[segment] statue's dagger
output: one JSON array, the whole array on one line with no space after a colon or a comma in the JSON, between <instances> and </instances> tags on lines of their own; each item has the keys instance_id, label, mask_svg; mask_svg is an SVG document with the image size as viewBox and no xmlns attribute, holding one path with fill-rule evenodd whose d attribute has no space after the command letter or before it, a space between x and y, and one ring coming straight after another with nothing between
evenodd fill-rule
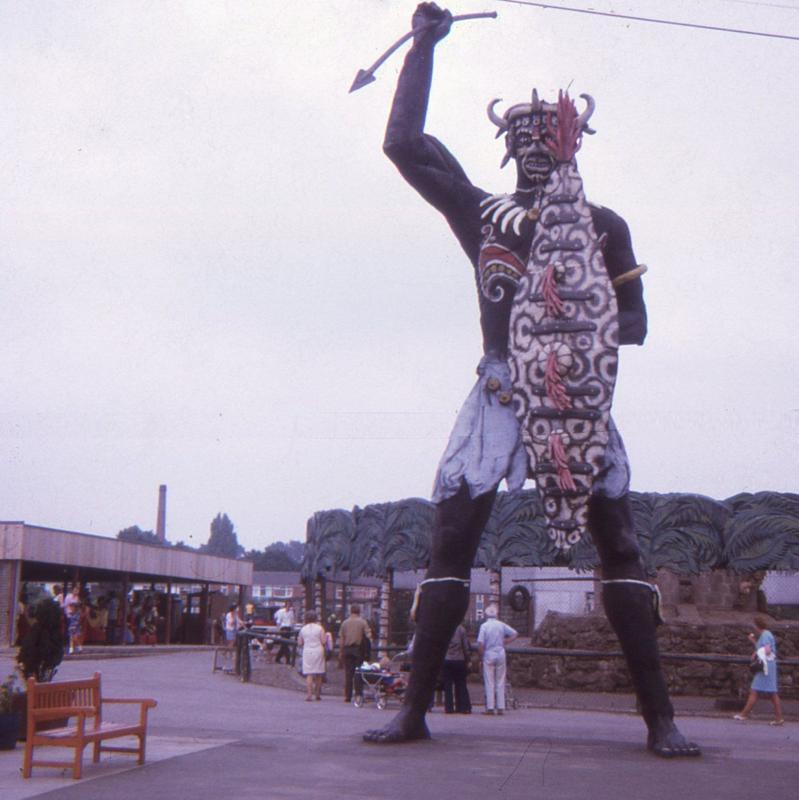
<instances>
[{"instance_id":1,"label":"statue's dagger","mask_svg":"<svg viewBox=\"0 0 799 800\"><path fill-rule=\"evenodd\" d=\"M360 69L357 74L349 90L350 93L362 88L375 80L374 74L379 67L405 42L412 37L419 29L407 33L393 44L367 69ZM497 18L497 12L482 12L453 16L451 21L456 22L466 20L484 18ZM423 27L432 27L439 24L440 20L436 20Z\"/></svg>"}]
</instances>

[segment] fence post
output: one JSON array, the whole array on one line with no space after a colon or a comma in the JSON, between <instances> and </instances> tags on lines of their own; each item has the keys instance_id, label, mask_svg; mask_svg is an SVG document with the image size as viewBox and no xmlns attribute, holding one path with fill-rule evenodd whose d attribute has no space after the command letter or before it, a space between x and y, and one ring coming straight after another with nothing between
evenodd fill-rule
<instances>
[{"instance_id":1,"label":"fence post","mask_svg":"<svg viewBox=\"0 0 799 800\"><path fill-rule=\"evenodd\" d=\"M393 586L393 577L394 569L389 567L386 571L383 582L380 589L380 598L378 619L379 621L379 636L377 644L378 651L385 651L389 641L389 628L390 616L391 594Z\"/></svg>"},{"instance_id":2,"label":"fence post","mask_svg":"<svg viewBox=\"0 0 799 800\"><path fill-rule=\"evenodd\" d=\"M320 577L314 582L314 607L319 619L323 619L322 614L323 606L324 602L323 593L325 589L325 585L324 578Z\"/></svg>"}]
</instances>

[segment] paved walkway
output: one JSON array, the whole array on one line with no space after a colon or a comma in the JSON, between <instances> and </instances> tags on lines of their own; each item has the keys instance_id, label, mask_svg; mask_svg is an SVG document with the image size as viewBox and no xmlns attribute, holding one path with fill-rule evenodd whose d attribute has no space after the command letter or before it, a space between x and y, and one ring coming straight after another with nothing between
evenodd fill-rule
<instances>
[{"instance_id":1,"label":"paved walkway","mask_svg":"<svg viewBox=\"0 0 799 800\"><path fill-rule=\"evenodd\" d=\"M263 800L351 798L419 800L556 797L560 800L605 800L697 797L750 800L761 796L774 800L794 800L799 779L799 723L790 722L781 728L768 727L765 706L762 720L738 724L725 717L685 716L680 727L704 747L703 758L667 762L645 753L643 723L633 714L565 710L561 708L526 708L498 717L431 714L432 741L389 747L366 745L359 738L364 729L384 723L392 710L356 709L331 694L318 703L304 703L295 679L282 669L289 688L240 683L231 676L211 672L210 652L178 652L156 656L103 660L67 660L58 673L63 680L101 670L107 696L153 696L160 705L152 712L147 765L136 768L133 758L109 753L96 765L85 759L85 778L77 783L53 769L40 768L28 782L19 775L23 748L0 753L0 799L9 800L38 796L71 800L216 798L220 796ZM0 656L0 670L10 671L11 660Z\"/></svg>"}]
</instances>

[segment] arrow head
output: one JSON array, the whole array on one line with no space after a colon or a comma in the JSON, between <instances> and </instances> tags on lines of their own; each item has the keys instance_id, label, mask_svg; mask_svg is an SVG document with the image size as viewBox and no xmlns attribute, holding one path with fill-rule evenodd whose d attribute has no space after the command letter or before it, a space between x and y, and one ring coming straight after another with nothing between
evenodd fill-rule
<instances>
[{"instance_id":1,"label":"arrow head","mask_svg":"<svg viewBox=\"0 0 799 800\"><path fill-rule=\"evenodd\" d=\"M351 93L375 81L376 80L372 72L360 69L357 74L348 92Z\"/></svg>"}]
</instances>

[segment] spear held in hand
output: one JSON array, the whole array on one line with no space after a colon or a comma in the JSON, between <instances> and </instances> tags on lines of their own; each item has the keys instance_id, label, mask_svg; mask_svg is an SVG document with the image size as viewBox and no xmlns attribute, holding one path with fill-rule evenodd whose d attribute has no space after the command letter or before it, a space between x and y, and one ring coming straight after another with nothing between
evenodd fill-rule
<instances>
[{"instance_id":1,"label":"spear held in hand","mask_svg":"<svg viewBox=\"0 0 799 800\"><path fill-rule=\"evenodd\" d=\"M351 93L375 81L374 73L401 45L425 28L433 27L439 23L438 19L421 28L417 28L408 32L393 44L367 69L360 69L357 74L349 90L350 94ZM455 22L473 19L486 18L497 18L497 12L482 12L453 16L451 21Z\"/></svg>"}]
</instances>

